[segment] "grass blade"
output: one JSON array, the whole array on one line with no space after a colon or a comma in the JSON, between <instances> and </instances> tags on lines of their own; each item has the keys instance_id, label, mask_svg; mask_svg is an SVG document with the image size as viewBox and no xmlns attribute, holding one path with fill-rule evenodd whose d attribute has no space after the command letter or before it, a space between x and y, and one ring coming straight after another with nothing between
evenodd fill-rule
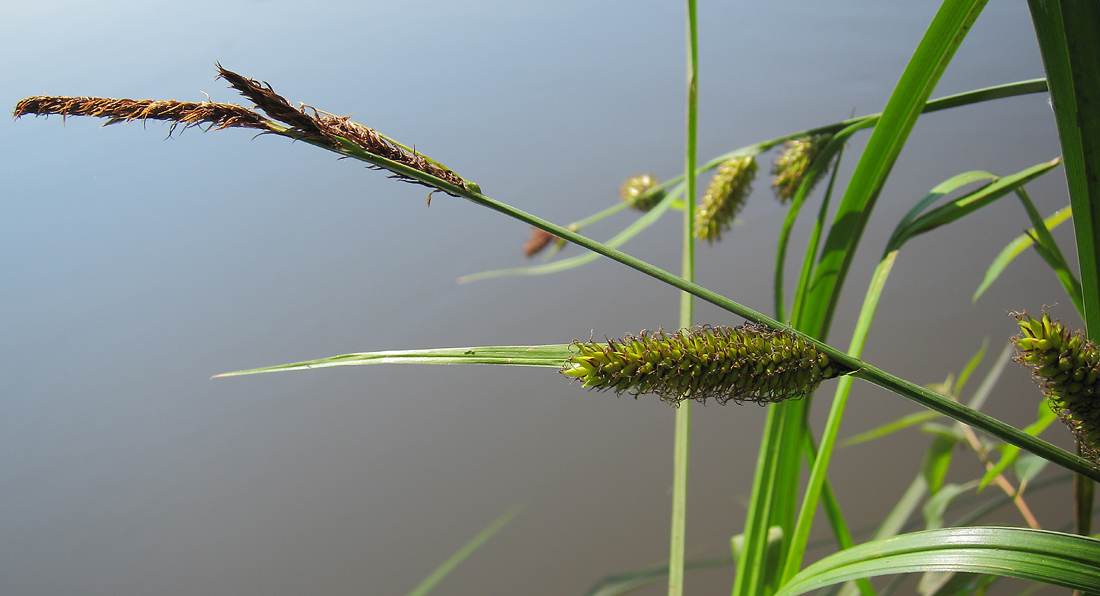
<instances>
[{"instance_id":1,"label":"grass blade","mask_svg":"<svg viewBox=\"0 0 1100 596\"><path fill-rule=\"evenodd\" d=\"M1094 1L1078 2L1065 2L1061 0L1028 0L1047 77L1064 159L1074 221L1083 292L1084 314L1088 338L1096 343L1100 338L1100 210L1100 124L1100 3Z\"/></svg>"},{"instance_id":2,"label":"grass blade","mask_svg":"<svg viewBox=\"0 0 1100 596\"><path fill-rule=\"evenodd\" d=\"M899 246L910 238L927 232L952 222L1018 189L1028 182L1050 171L1061 163L1061 157L1047 162L1041 163L1006 177L1000 178L980 188L935 209L917 218L899 230L891 240L891 246ZM954 177L950 182L957 183Z\"/></svg>"},{"instance_id":3,"label":"grass blade","mask_svg":"<svg viewBox=\"0 0 1100 596\"><path fill-rule=\"evenodd\" d=\"M990 287L1013 260L1034 244L1035 228L1019 236L1007 245L997 256L991 264L973 297L973 302L976 303L979 297ZM1048 230L1052 230L1072 216L1072 209L1069 205L1046 217L1044 224Z\"/></svg>"},{"instance_id":4,"label":"grass blade","mask_svg":"<svg viewBox=\"0 0 1100 596\"><path fill-rule=\"evenodd\" d=\"M1067 294L1073 303L1080 316L1084 319L1084 311L1081 285L1070 269L1068 263L1045 223L1024 189L1021 187L1015 190L1024 206L1033 227L1035 238L1034 247L1043 259L1051 266Z\"/></svg>"},{"instance_id":5,"label":"grass blade","mask_svg":"<svg viewBox=\"0 0 1100 596\"><path fill-rule=\"evenodd\" d=\"M1100 540L1055 532L1013 528L976 527L972 528L951 528L912 533L885 540L866 543L828 557L806 568L775 596L792 596L851 579L899 573L946 571L989 574L1041 582L1088 592L1096 592L1100 587Z\"/></svg>"},{"instance_id":6,"label":"grass blade","mask_svg":"<svg viewBox=\"0 0 1100 596\"><path fill-rule=\"evenodd\" d=\"M797 322L796 327L815 337L825 338L848 270L877 197L920 114L943 72L984 6L984 0L946 0L938 11L897 84L857 166L837 213L816 270L808 303L818 305Z\"/></svg>"},{"instance_id":7,"label":"grass blade","mask_svg":"<svg viewBox=\"0 0 1100 596\"><path fill-rule=\"evenodd\" d=\"M211 378L217 378L286 371L303 370L341 366L380 364L441 364L445 365L476 364L534 366L560 368L572 355L569 344L557 345L529 346L498 346L384 351L349 354L308 361L223 373Z\"/></svg>"},{"instance_id":8,"label":"grass blade","mask_svg":"<svg viewBox=\"0 0 1100 596\"><path fill-rule=\"evenodd\" d=\"M466 559L483 545L497 532L514 519L523 507L515 506L493 521L480 532L446 560L418 585L406 595L409 596L425 596L441 581Z\"/></svg>"},{"instance_id":9,"label":"grass blade","mask_svg":"<svg viewBox=\"0 0 1100 596\"><path fill-rule=\"evenodd\" d=\"M902 417L894 421L853 436L840 443L842 447L850 446L874 440L913 426L939 418L941 415L935 412L929 411L920 411Z\"/></svg>"}]
</instances>

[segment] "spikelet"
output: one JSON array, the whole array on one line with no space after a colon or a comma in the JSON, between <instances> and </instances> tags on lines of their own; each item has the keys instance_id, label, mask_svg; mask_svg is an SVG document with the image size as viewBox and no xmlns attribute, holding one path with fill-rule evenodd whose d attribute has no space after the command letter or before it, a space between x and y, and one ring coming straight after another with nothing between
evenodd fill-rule
<instances>
[{"instance_id":1,"label":"spikelet","mask_svg":"<svg viewBox=\"0 0 1100 596\"><path fill-rule=\"evenodd\" d=\"M657 191L639 199L642 194L659 184L658 180L650 174L646 173L633 176L625 180L620 189L620 196L623 201L633 201L631 208L645 212L650 210L660 202L665 196L664 191Z\"/></svg>"},{"instance_id":2,"label":"spikelet","mask_svg":"<svg viewBox=\"0 0 1100 596\"><path fill-rule=\"evenodd\" d=\"M788 141L780 155L776 158L771 171L773 178L772 184L776 197L784 205L792 199L808 173L810 166L819 153L822 147L831 139L831 134L810 136ZM808 191L811 191L827 168L822 168L810 182Z\"/></svg>"},{"instance_id":3,"label":"spikelet","mask_svg":"<svg viewBox=\"0 0 1100 596\"><path fill-rule=\"evenodd\" d=\"M802 338L758 324L747 324L739 327L693 327L668 335L661 331L651 335L644 331L638 336L627 335L623 340L573 342L574 354L563 366L560 373L582 380L585 387L635 395L654 393L673 406L688 398L703 403L710 397L723 404L731 400L739 404L747 401L764 404L800 398L814 390L822 381L845 373L824 354Z\"/></svg>"},{"instance_id":4,"label":"spikelet","mask_svg":"<svg viewBox=\"0 0 1100 596\"><path fill-rule=\"evenodd\" d=\"M1076 438L1083 454L1100 465L1100 369L1100 347L1087 340L1082 332L1069 330L1059 321L1054 321L1044 312L1040 319L1035 319L1024 313L1014 313L1022 333L1013 339L1016 345L1015 360L1030 369L1034 378L1048 399L1051 408L1067 426Z\"/></svg>"},{"instance_id":5,"label":"spikelet","mask_svg":"<svg viewBox=\"0 0 1100 596\"><path fill-rule=\"evenodd\" d=\"M753 156L734 157L721 164L711 181L701 201L701 205L696 214L695 227L695 237L712 243L721 239L722 232L729 229L732 222L743 206L745 201L751 190L751 185L757 171L757 164Z\"/></svg>"}]
</instances>

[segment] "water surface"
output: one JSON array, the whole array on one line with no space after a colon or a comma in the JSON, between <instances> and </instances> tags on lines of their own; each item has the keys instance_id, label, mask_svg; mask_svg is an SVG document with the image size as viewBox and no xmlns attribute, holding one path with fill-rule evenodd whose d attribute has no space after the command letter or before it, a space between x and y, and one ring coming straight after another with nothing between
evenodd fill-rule
<instances>
[{"instance_id":1,"label":"water surface","mask_svg":"<svg viewBox=\"0 0 1100 596\"><path fill-rule=\"evenodd\" d=\"M403 594L495 516L522 502L523 514L437 588L439 593L579 594L607 574L660 563L667 555L673 411L656 400L589 393L549 370L379 366L209 381L218 372L359 351L442 346L557 343L677 325L678 294L647 277L604 260L561 275L455 285L461 274L523 264L524 225L458 200L401 183L309 146L238 131L176 133L157 123L100 127L94 121L26 118L5 124L0 140L6 195L0 206L0 268L3 272L0 363L0 576L9 594ZM334 2L314 6L274 1L175 4L42 2L8 7L0 28L0 104L39 94L239 101L213 74L213 62L269 82L285 97L361 121L446 163L494 197L563 224L613 204L622 179L645 170L667 179L683 168L684 12L680 3ZM936 8L929 3L702 3L700 155L705 159L738 146L880 109ZM969 298L994 254L1029 224L1020 205L1007 198L984 215L915 240L900 256L867 347L869 361L919 383L943 380L988 339L995 354L1014 331L1005 311L1057 304L1056 315L1073 317L1053 275L1029 253L974 307ZM1059 154L1047 98L1036 94L922 118L884 191L851 274L831 340L844 346L876 258L898 219L937 182L967 169L1009 174ZM691 556L721 556L742 526L765 409L711 405L694 411L688 533ZM699 246L699 283L770 314L772 254L783 213L762 177L739 226L716 247ZM1023 3L990 3L933 95L937 96L1043 75L1030 21ZM837 459L833 483L856 528L881 519L918 469L927 438L911 431L912 445L880 444L844 450ZM845 436L916 410L916 405L857 383ZM671 271L679 267L679 219L671 214L624 249ZM989 409L1013 424L1031 421L1039 395L1021 371L1009 370ZM1044 215L1067 203L1059 172L1028 187ZM1033 497L1048 528L1069 520L1065 487ZM691 591L727 591L731 570L690 575ZM699 323L740 324L726 313L700 304ZM586 231L606 239L631 220L626 214ZM840 181L847 178L866 135L854 140ZM990 521L1021 523L1009 511ZM1057 234L1072 255L1072 237Z\"/></svg>"}]
</instances>

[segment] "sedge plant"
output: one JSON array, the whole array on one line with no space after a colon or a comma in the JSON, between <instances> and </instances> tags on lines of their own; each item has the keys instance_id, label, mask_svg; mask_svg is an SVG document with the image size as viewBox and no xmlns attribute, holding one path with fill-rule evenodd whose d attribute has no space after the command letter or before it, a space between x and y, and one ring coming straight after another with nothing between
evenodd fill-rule
<instances>
[{"instance_id":1,"label":"sedge plant","mask_svg":"<svg viewBox=\"0 0 1100 596\"><path fill-rule=\"evenodd\" d=\"M526 254L576 244L588 253L537 265L470 275L462 283L503 276L559 273L603 256L681 290L679 329L562 345L489 346L357 353L218 375L224 376L379 363L517 365L551 368L582 387L637 396L653 394L676 406L669 566L626 574L597 585L594 594L623 593L667 575L669 595L681 595L686 570L728 563L685 561L691 401L769 404L744 531L732 541L733 596L790 596L851 580L840 591L871 596L894 588L876 588L867 577L922 572L921 593L979 593L1000 577L1020 578L1100 594L1100 541L1091 537L1092 486L1100 477L1100 284L1098 277L1100 180L1100 4L1033 0L1029 3L1047 77L932 99L935 86L985 5L983 0L945 0L920 41L883 111L787 134L729 151L700 164L697 156L699 45L695 2L688 0L684 173L663 183L644 173L624 183L621 202L571 224L559 225L486 196L476 183L406 145L356 122L307 106L296 108L267 84L218 66L219 75L255 106L78 97L30 97L16 105L15 115L101 116L109 123L150 119L211 129L245 128L298 140L389 172L392 177L499 212L535 228ZM974 296L981 295L1020 252L1033 247L1050 266L1086 324L1079 332L1043 313L1017 314L1019 333L964 405L964 386L986 350L941 384L929 388L881 370L861 357L889 273L909 240L965 217L1004 197L1019 199L1033 227L997 258ZM877 199L921 114L1042 91L1051 93L1063 154L1008 175L969 170L937 184L898 222L873 273L848 347L828 343L841 293ZM850 389L856 378L923 405L928 410L852 439L870 441L918 424L935 437L921 472L871 539L858 544L827 479ZM767 316L693 282L696 245L720 243L761 172L761 155L782 147L769 172L777 199L788 207L776 250L774 316ZM979 411L1012 355L1033 372L1047 398L1032 424L1020 429ZM1044 530L1030 513L1023 491L1048 462L1074 476L1075 533ZM679 275L625 254L618 248L669 212L682 213L682 257ZM816 188L823 191L791 299L786 300L788 250L796 221ZM1024 188L1031 180L1063 171L1069 183L1071 206L1043 219ZM817 510L823 509L840 552L806 565L810 533ZM597 242L580 233L587 225L633 207L641 216L608 242ZM983 476L963 485L944 482L958 445L972 451L986 469ZM1018 509L1027 527L1011 528L970 526L982 507L1007 505ZM838 377L824 430L816 437L807 423L819 382ZM1080 280L1049 232L1073 214ZM747 320L733 328L696 322L693 307L697 298ZM871 133L845 188L836 177L847 141L866 130ZM1004 494L949 523L945 520L955 503L989 484ZM1070 453L1038 438L1059 417L1074 434L1079 450ZM922 503L923 531L906 524ZM697 204L699 178L712 175ZM940 199L976 184L981 185L945 202ZM598 320L582 324L600 333Z\"/></svg>"}]
</instances>

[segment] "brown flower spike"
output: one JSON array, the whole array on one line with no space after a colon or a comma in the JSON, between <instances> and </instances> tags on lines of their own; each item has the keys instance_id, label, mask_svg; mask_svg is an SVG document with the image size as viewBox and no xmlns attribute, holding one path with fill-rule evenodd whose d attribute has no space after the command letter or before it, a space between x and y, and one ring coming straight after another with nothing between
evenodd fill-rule
<instances>
[{"instance_id":1,"label":"brown flower spike","mask_svg":"<svg viewBox=\"0 0 1100 596\"><path fill-rule=\"evenodd\" d=\"M335 116L305 105L297 109L268 85L228 70L217 64L218 75L270 117L266 118L254 110L235 105L209 102L193 103L170 100L137 100L91 97L65 97L39 96L26 98L18 103L13 114L17 118L26 114L99 117L108 119L107 124L137 120L160 120L172 122L172 129L181 124L187 127L208 124L215 130L235 127L250 128L303 140L329 148L336 152L355 157L355 147L372 156L433 176L458 187L476 188L449 169L345 117ZM389 169L394 178L451 193L446 190L410 177L398 167L381 162L372 162L370 167Z\"/></svg>"},{"instance_id":2,"label":"brown flower spike","mask_svg":"<svg viewBox=\"0 0 1100 596\"><path fill-rule=\"evenodd\" d=\"M236 127L266 130L273 123L257 112L238 105L208 102L195 103L170 100L135 100L89 97L36 96L23 99L15 106L14 118L29 114L39 115L84 116L108 118L107 125L136 120L159 120L172 122L174 127L181 124L187 127L209 124L214 130Z\"/></svg>"}]
</instances>

